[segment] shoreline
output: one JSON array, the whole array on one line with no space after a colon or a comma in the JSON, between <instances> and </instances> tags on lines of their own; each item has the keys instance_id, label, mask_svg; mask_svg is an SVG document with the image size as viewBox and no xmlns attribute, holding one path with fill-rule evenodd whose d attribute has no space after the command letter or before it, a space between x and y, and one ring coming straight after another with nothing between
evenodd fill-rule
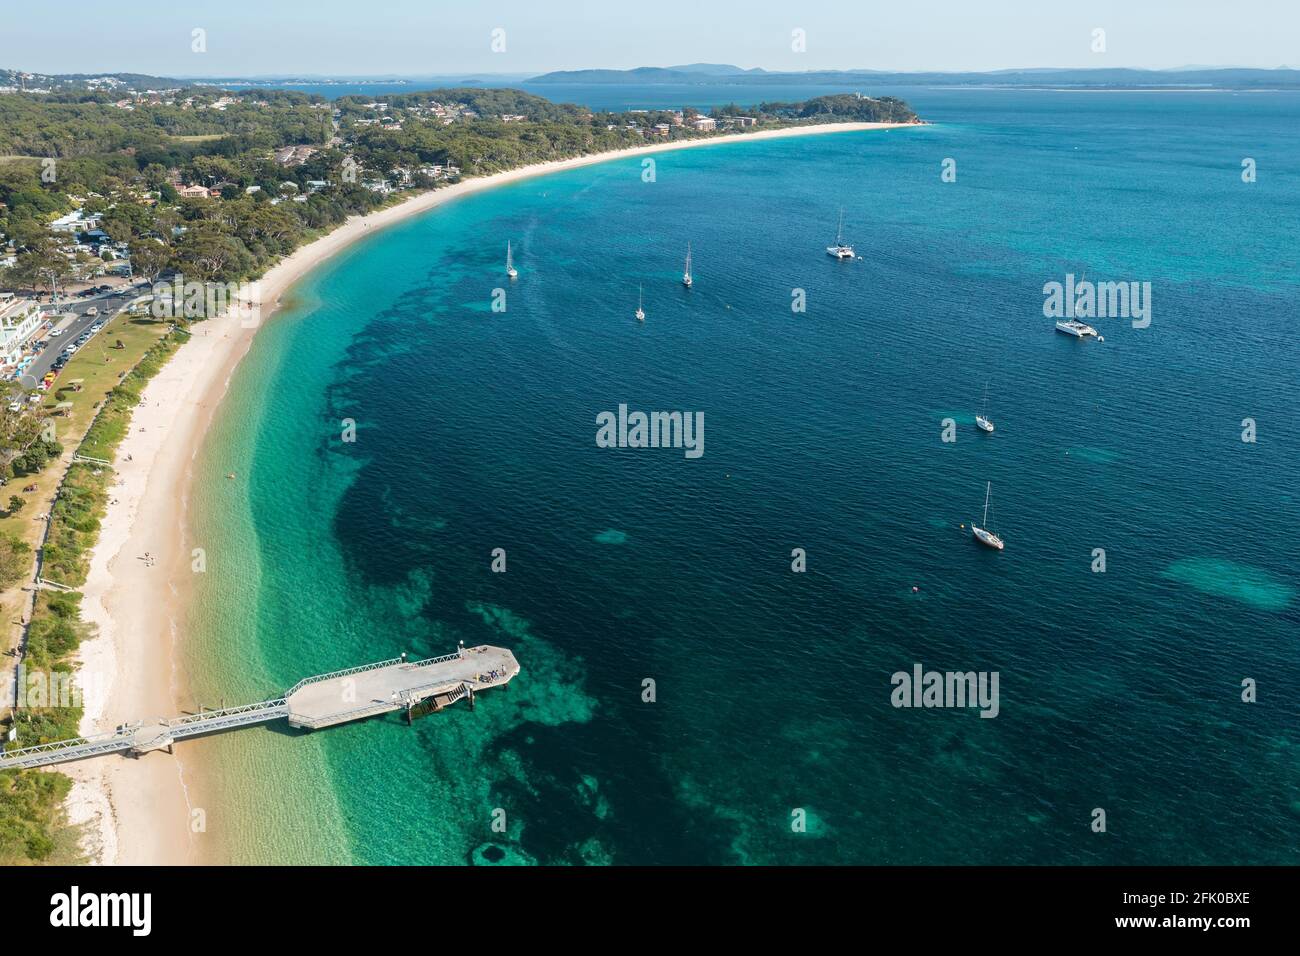
<instances>
[{"instance_id":1,"label":"shoreline","mask_svg":"<svg viewBox=\"0 0 1300 956\"><path fill-rule=\"evenodd\" d=\"M297 249L249 286L261 318L248 324L229 313L194 324L191 335L145 388L114 461L115 477L83 592L82 614L98 631L81 645L78 678L84 688L83 734L98 733L128 721L178 715L197 707L179 663L191 568L186 547L194 463L206 433L259 326L273 317L286 293L315 268L359 240L463 196L545 174L642 155L737 142L831 133L908 128L924 124L844 123L794 127L653 144L540 163L475 178L417 195L366 216L353 216L327 234ZM84 827L83 849L92 863L173 865L209 862L217 856L191 833L190 814L214 793L203 793L197 743L189 742L170 755L160 751L133 761L112 756L61 766L74 783L66 804L70 823Z\"/></svg>"}]
</instances>

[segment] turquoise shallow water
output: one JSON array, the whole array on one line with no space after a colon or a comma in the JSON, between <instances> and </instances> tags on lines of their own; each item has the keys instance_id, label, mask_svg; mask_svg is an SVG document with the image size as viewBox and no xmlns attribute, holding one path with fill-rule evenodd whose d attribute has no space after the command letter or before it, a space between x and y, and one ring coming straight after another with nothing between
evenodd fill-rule
<instances>
[{"instance_id":1,"label":"turquoise shallow water","mask_svg":"<svg viewBox=\"0 0 1300 956\"><path fill-rule=\"evenodd\" d=\"M396 716L308 736L262 729L207 741L222 797L209 829L236 861L411 863L1300 863L1300 682L1297 678L1297 372L1293 336L1300 296L1293 225L1300 210L1300 98L1289 96L932 93L930 128L725 145L658 156L656 182L645 184L636 158L532 180L459 201L356 245L300 285L295 302L260 332L197 463L195 545L208 549L210 571L197 582L187 666L202 698L259 699L307 675L398 653L444 654L459 640L511 645L525 670L509 689L407 727ZM1099 318L1105 344L1056 335L1042 313L1043 283L1086 268L1090 277L1152 282L1152 326ZM890 675L913 666L1000 672L1000 714L892 708ZM705 412L706 452L597 448L595 416L620 405ZM990 479L1005 553L981 551L958 526L977 516ZM837 264L824 255L840 205L863 261ZM503 315L490 310L508 237L520 272ZM987 378L995 435L972 428ZM689 239L697 283L688 293L677 282ZM1241 157L1257 159L1259 182L1240 182ZM791 549L807 549L808 573L790 573ZM508 573L489 572L492 548L507 550ZM1259 702L1240 702L1242 678L1258 681ZM957 159L958 182L940 183L943 158ZM646 324L633 321L638 284L645 287ZM944 417L959 422L956 443L939 441ZM791 289L807 291L807 313L791 313ZM1094 807L1107 810L1107 833L1090 831ZM1246 417L1257 420L1258 442L1240 441ZM1107 550L1106 573L1091 572L1094 548ZM807 832L791 832L793 810L807 811ZM356 420L357 442L340 441L344 419Z\"/></svg>"}]
</instances>

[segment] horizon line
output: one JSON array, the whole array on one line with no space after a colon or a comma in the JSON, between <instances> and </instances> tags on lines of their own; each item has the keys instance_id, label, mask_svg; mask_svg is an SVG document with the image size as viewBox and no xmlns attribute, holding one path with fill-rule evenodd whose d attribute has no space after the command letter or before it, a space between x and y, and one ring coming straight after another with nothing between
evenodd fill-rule
<instances>
[{"instance_id":1,"label":"horizon line","mask_svg":"<svg viewBox=\"0 0 1300 956\"><path fill-rule=\"evenodd\" d=\"M647 69L671 71L697 64L679 64L674 66L600 67L579 67L531 71L496 72L469 69L446 72L357 74L286 71L270 73L254 73L156 74L134 69L111 69L55 73L11 67L2 68L17 73L48 76L96 76L130 74L189 80L230 79L266 80L305 79L325 79L361 81L410 80L463 76L517 78L569 72L603 72L624 73ZM822 73L847 73L906 76L910 75L939 74L993 76L1004 73L1049 72L1099 73L1120 70L1154 73L1213 72L1221 71L1298 72L1300 68L1287 65L1260 67L1232 65L1189 65L1173 67L1156 67L1124 65L1099 67L1041 66L1004 67L993 69L947 69L933 68L888 70L862 67L829 67L796 71L753 67L738 67L731 64L709 64L743 70L749 74L757 72L778 76L798 77ZM733 74L697 72L694 76L711 76L724 80Z\"/></svg>"}]
</instances>

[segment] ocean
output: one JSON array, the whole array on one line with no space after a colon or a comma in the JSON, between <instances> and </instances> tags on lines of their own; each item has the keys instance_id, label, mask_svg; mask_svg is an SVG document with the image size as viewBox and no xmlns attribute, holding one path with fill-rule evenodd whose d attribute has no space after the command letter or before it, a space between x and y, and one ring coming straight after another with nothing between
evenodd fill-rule
<instances>
[{"instance_id":1,"label":"ocean","mask_svg":"<svg viewBox=\"0 0 1300 956\"><path fill-rule=\"evenodd\" d=\"M523 672L510 686L407 726L398 714L308 735L272 725L194 743L212 769L208 827L216 858L248 863L631 864L1207 864L1300 862L1299 425L1294 329L1299 311L1300 95L919 90L909 100L935 126L718 145L656 156L652 183L637 156L521 182L462 199L358 243L313 273L255 339L196 462L193 543L208 555L185 626L183 667L200 703L264 699L308 675L407 653L426 657L485 642L513 648ZM1093 319L1104 343L1060 336L1044 313L1044 285L1067 276L1150 284L1151 324ZM619 408L704 413L704 450L597 447L597 415ZM896 708L892 675L927 670L999 674L997 718L970 707ZM971 540L989 481L1001 553ZM859 261L828 258L840 210ZM987 385L992 436L974 429ZM696 284L679 284L688 241ZM507 239L520 277L503 277ZM491 571L494 548L506 551L506 573Z\"/></svg>"}]
</instances>

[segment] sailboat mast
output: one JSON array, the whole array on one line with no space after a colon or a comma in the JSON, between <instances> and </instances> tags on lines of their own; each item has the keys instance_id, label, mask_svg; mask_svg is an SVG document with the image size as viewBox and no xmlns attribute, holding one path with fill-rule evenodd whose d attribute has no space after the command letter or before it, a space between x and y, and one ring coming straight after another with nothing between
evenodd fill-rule
<instances>
[{"instance_id":1,"label":"sailboat mast","mask_svg":"<svg viewBox=\"0 0 1300 956\"><path fill-rule=\"evenodd\" d=\"M837 230L837 237L836 242L837 246L842 246L842 235L843 213L843 208L841 207L839 211L839 218Z\"/></svg>"},{"instance_id":2,"label":"sailboat mast","mask_svg":"<svg viewBox=\"0 0 1300 956\"><path fill-rule=\"evenodd\" d=\"M991 480L986 487L986 500L984 508L984 513L982 521L983 526L987 527L987 519L989 499L991 492Z\"/></svg>"}]
</instances>

